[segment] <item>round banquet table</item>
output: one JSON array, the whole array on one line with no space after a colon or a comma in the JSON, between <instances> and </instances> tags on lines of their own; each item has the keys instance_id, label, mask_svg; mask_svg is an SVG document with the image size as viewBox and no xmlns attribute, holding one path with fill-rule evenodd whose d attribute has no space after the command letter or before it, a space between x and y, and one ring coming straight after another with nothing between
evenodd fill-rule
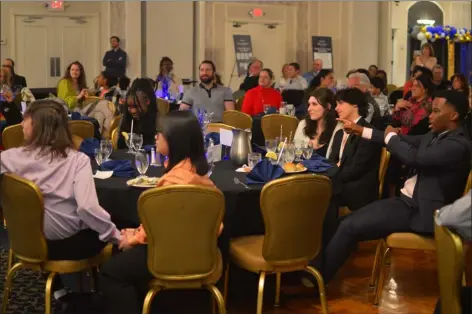
<instances>
[{"instance_id":1,"label":"round banquet table","mask_svg":"<svg viewBox=\"0 0 472 314\"><path fill-rule=\"evenodd\" d=\"M260 195L263 185L249 185L250 189L234 182L235 177L239 178L241 182L246 182L246 174L237 172L229 159L217 162L210 178L223 193L225 197L224 231L219 240L219 246L223 256L227 257L230 238L239 236L264 234L264 225L259 203ZM136 227L140 224L137 210L137 202L140 195L145 189L140 188L128 187L126 183L130 178L116 177L114 176L108 179L95 179L95 184L100 205L110 213L112 221L114 221L118 228L125 228ZM332 200L325 217L323 235L323 243L327 244L337 228L338 203L341 187L338 177L337 167L333 167L326 172L320 174L329 177L332 182ZM134 163L134 156L122 150L113 153L110 158L121 160L127 159ZM146 175L152 177L158 177L162 175L163 167L149 167ZM92 159L92 168L97 169L96 163Z\"/></svg>"}]
</instances>

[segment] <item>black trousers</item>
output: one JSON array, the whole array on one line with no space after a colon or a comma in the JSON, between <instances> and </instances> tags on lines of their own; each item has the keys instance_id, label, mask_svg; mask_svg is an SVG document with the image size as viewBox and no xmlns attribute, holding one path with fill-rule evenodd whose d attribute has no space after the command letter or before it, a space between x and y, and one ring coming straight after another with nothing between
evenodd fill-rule
<instances>
[{"instance_id":1,"label":"black trousers","mask_svg":"<svg viewBox=\"0 0 472 314\"><path fill-rule=\"evenodd\" d=\"M393 198L374 202L354 212L343 219L333 237L326 248L324 254L324 262L320 270L319 260L311 263L322 272L326 284L332 280L335 275L349 257L356 247L358 242L363 241L374 240L383 238L394 232L411 232L410 226L410 217L412 212L417 211L404 200L400 198Z\"/></svg>"},{"instance_id":2,"label":"black trousers","mask_svg":"<svg viewBox=\"0 0 472 314\"><path fill-rule=\"evenodd\" d=\"M104 296L108 314L141 314L145 296L149 289L148 285L153 277L149 271L147 265L147 245L139 245L127 251L122 252L115 256L101 267L99 275L100 288Z\"/></svg>"},{"instance_id":3,"label":"black trousers","mask_svg":"<svg viewBox=\"0 0 472 314\"><path fill-rule=\"evenodd\" d=\"M70 237L59 240L47 240L48 250L48 258L51 260L77 260L89 258L99 254L107 244L106 242L102 242L99 238L99 234L95 231L90 229L85 229Z\"/></svg>"}]
</instances>

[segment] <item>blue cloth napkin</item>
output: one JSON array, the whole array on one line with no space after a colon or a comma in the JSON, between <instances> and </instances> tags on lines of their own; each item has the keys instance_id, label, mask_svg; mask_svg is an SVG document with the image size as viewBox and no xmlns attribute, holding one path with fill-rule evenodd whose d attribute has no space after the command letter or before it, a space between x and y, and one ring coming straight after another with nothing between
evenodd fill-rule
<instances>
[{"instance_id":1,"label":"blue cloth napkin","mask_svg":"<svg viewBox=\"0 0 472 314\"><path fill-rule=\"evenodd\" d=\"M205 144L208 145L211 138L213 141L214 145L219 145L220 143L220 134L215 132L214 132L207 134L205 137Z\"/></svg>"},{"instance_id":2,"label":"blue cloth napkin","mask_svg":"<svg viewBox=\"0 0 472 314\"><path fill-rule=\"evenodd\" d=\"M275 114L277 111L276 107L274 107L270 106L267 111L267 114Z\"/></svg>"},{"instance_id":3,"label":"blue cloth napkin","mask_svg":"<svg viewBox=\"0 0 472 314\"><path fill-rule=\"evenodd\" d=\"M144 145L143 148L146 153L150 153L153 148L155 148L155 145Z\"/></svg>"},{"instance_id":4,"label":"blue cloth napkin","mask_svg":"<svg viewBox=\"0 0 472 314\"><path fill-rule=\"evenodd\" d=\"M333 165L329 163L327 159L323 157L316 154L313 154L310 160L306 160L301 163L311 172L318 173L324 172L333 167Z\"/></svg>"},{"instance_id":5,"label":"blue cloth napkin","mask_svg":"<svg viewBox=\"0 0 472 314\"><path fill-rule=\"evenodd\" d=\"M247 173L247 184L264 184L272 180L276 179L280 177L285 173L282 167L278 165L273 165L269 159L264 159L255 166L254 167L251 172Z\"/></svg>"},{"instance_id":6,"label":"blue cloth napkin","mask_svg":"<svg viewBox=\"0 0 472 314\"><path fill-rule=\"evenodd\" d=\"M106 162L105 162L100 165L100 170L105 171L113 171L113 176L130 178L133 177L137 176L137 172L133 167L130 160L111 160Z\"/></svg>"},{"instance_id":7,"label":"blue cloth napkin","mask_svg":"<svg viewBox=\"0 0 472 314\"><path fill-rule=\"evenodd\" d=\"M89 139L84 139L80 146L79 151L82 152L91 158L94 158L94 151L95 149L100 148L100 141L95 138L87 138Z\"/></svg>"}]
</instances>

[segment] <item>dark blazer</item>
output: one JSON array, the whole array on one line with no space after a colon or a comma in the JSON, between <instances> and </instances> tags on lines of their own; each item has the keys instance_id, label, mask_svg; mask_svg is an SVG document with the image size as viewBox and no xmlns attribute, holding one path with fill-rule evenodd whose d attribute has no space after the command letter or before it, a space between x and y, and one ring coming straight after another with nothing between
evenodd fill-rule
<instances>
[{"instance_id":1,"label":"dark blazer","mask_svg":"<svg viewBox=\"0 0 472 314\"><path fill-rule=\"evenodd\" d=\"M122 77L125 73L127 64L127 53L120 48L118 48L117 51L111 50L106 52L103 59L103 65L107 68L104 70L118 77Z\"/></svg>"},{"instance_id":2,"label":"dark blazer","mask_svg":"<svg viewBox=\"0 0 472 314\"><path fill-rule=\"evenodd\" d=\"M19 85L23 87L27 87L27 85L25 77L15 74L13 77L12 82L12 86L14 87Z\"/></svg>"},{"instance_id":3,"label":"dark blazer","mask_svg":"<svg viewBox=\"0 0 472 314\"><path fill-rule=\"evenodd\" d=\"M380 161L381 147L375 143L351 134L346 143L343 153L339 170L339 174L342 184L342 205L348 206L350 210L356 210L378 199L378 195L379 185L378 176ZM343 134L343 130L339 130L334 136L331 155L330 154L329 159L337 163L339 160L339 155ZM372 128L362 117L357 123L362 126Z\"/></svg>"},{"instance_id":4,"label":"dark blazer","mask_svg":"<svg viewBox=\"0 0 472 314\"><path fill-rule=\"evenodd\" d=\"M14 102L10 103L4 101L0 101L0 112L4 117L7 123L7 126L18 124L22 122L23 118L23 116L20 110Z\"/></svg>"},{"instance_id":5,"label":"dark blazer","mask_svg":"<svg viewBox=\"0 0 472 314\"><path fill-rule=\"evenodd\" d=\"M249 90L258 86L259 84L259 76L249 76L249 75L245 77L244 81L240 84L240 88L239 89L247 92Z\"/></svg>"},{"instance_id":6,"label":"dark blazer","mask_svg":"<svg viewBox=\"0 0 472 314\"><path fill-rule=\"evenodd\" d=\"M463 195L467 178L470 172L472 146L470 141L466 139L463 129L459 127L457 129L438 136L435 141L431 143L435 135L430 132L426 134L417 136L401 135L392 137L387 145L387 149L404 164L413 168L418 176L413 195L413 203L417 208L412 208L410 227L413 231L421 233L434 233L433 215L435 210L452 203ZM384 133L373 129L372 142L384 143Z\"/></svg>"}]
</instances>

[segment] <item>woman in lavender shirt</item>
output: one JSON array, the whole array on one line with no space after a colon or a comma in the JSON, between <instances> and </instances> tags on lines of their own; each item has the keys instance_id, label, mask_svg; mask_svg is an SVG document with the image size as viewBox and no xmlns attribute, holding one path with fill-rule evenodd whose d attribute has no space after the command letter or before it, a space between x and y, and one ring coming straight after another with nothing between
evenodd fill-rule
<instances>
[{"instance_id":1,"label":"woman in lavender shirt","mask_svg":"<svg viewBox=\"0 0 472 314\"><path fill-rule=\"evenodd\" d=\"M49 259L54 260L77 260L90 257L99 253L109 241L119 245L121 238L120 232L111 221L110 216L98 203L89 157L74 149L68 126L68 116L62 105L52 100L39 100L30 105L25 113L22 124L25 142L24 147L10 149L0 154L1 164L0 173L13 173L32 181L38 186L44 196L44 234L47 240Z\"/></svg>"}]
</instances>

